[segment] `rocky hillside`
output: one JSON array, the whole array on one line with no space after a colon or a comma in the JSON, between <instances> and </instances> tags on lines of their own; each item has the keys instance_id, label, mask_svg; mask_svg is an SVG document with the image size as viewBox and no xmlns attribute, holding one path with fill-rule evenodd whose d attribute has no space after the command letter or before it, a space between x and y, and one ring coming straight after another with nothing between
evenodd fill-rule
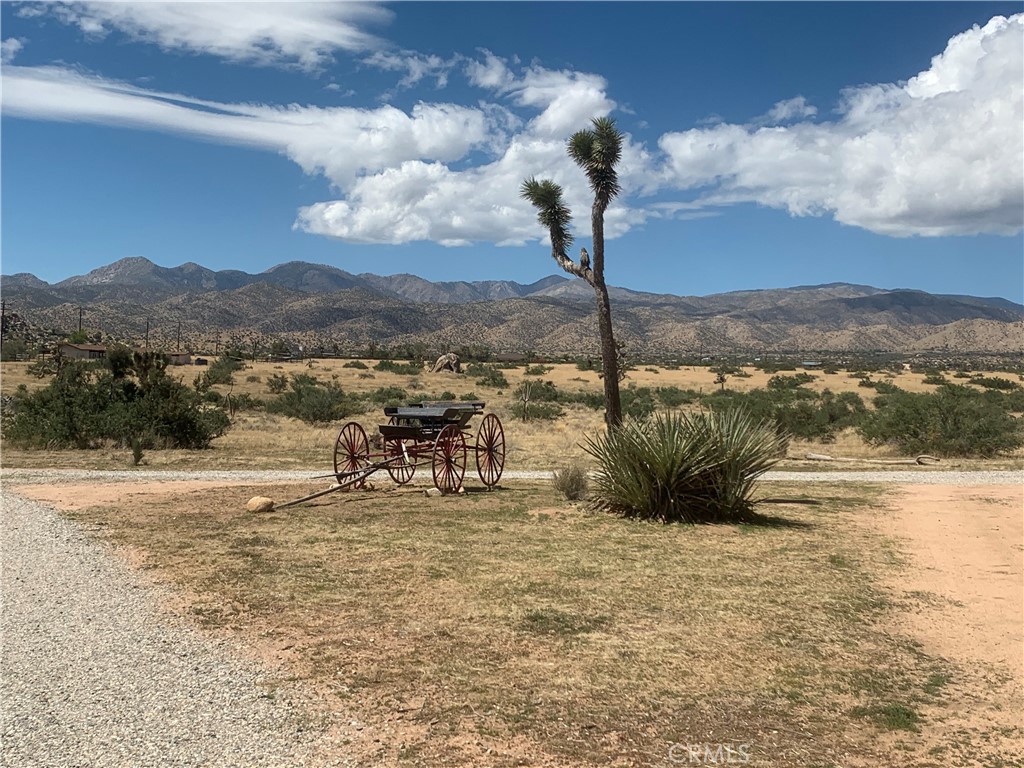
<instances>
[{"instance_id":1,"label":"rocky hillside","mask_svg":"<svg viewBox=\"0 0 1024 768\"><path fill-rule=\"evenodd\" d=\"M129 258L52 285L25 273L0 278L0 287L9 312L15 312L33 328L77 329L79 307L84 307L84 328L121 340L141 340L149 321L151 341L176 343L180 327L183 345L198 350L229 342L267 344L278 339L309 348L339 349L424 342L432 349L481 344L495 351L534 351L545 354L595 354L593 294L586 284L554 275L526 286L512 281L431 282L412 275L353 274L328 266L291 261L255 275L240 271L212 271L192 262L168 269L141 258ZM634 353L862 350L1020 353L1024 344L1024 307L1003 299L942 295L847 284L833 284L688 297L612 289L618 335Z\"/></svg>"}]
</instances>

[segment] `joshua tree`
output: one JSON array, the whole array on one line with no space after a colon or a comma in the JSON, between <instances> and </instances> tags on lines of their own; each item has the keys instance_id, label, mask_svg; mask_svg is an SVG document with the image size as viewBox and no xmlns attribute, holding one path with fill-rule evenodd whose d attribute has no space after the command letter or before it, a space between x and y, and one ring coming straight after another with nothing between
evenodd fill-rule
<instances>
[{"instance_id":1,"label":"joshua tree","mask_svg":"<svg viewBox=\"0 0 1024 768\"><path fill-rule=\"evenodd\" d=\"M565 272L583 279L594 288L597 306L606 406L606 422L609 428L619 425L622 420L619 385L617 346L614 339L609 298L604 276L604 214L611 200L621 191L615 168L621 157L622 137L611 118L593 118L591 129L578 131L569 138L567 149L570 156L585 172L594 195L591 214L593 248L592 261L585 248L581 249L580 263L576 263L566 253L573 239L568 227L573 215L564 203L562 188L553 181L528 178L522 185L520 194L538 209L538 221L549 230L553 258Z\"/></svg>"}]
</instances>

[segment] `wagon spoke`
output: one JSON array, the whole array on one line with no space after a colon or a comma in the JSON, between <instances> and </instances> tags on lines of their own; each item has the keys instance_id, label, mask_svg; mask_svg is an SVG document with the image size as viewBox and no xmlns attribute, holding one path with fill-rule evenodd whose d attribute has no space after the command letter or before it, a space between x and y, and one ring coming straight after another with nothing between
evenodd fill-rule
<instances>
[{"instance_id":1,"label":"wagon spoke","mask_svg":"<svg viewBox=\"0 0 1024 768\"><path fill-rule=\"evenodd\" d=\"M495 486L498 482L503 472L505 456L505 440L502 424L495 414L488 414L483 420L477 434L475 448L477 469L481 480L488 488Z\"/></svg>"},{"instance_id":2,"label":"wagon spoke","mask_svg":"<svg viewBox=\"0 0 1024 768\"><path fill-rule=\"evenodd\" d=\"M396 438L390 438L385 440L386 457L389 462L387 470L393 481L401 485L408 483L413 477L415 470L415 462L410 454L408 445L403 440Z\"/></svg>"},{"instance_id":3,"label":"wagon spoke","mask_svg":"<svg viewBox=\"0 0 1024 768\"><path fill-rule=\"evenodd\" d=\"M436 487L444 493L454 492L461 488L466 466L466 448L465 439L462 433L456 425L449 425L444 427L438 435L435 443L432 462L433 476Z\"/></svg>"},{"instance_id":4,"label":"wagon spoke","mask_svg":"<svg viewBox=\"0 0 1024 768\"><path fill-rule=\"evenodd\" d=\"M369 451L369 446L365 431L357 422L349 422L343 427L336 440L334 452L334 468L338 481L342 482L346 476L370 466ZM365 478L361 478L353 486L362 487L365 483Z\"/></svg>"}]
</instances>

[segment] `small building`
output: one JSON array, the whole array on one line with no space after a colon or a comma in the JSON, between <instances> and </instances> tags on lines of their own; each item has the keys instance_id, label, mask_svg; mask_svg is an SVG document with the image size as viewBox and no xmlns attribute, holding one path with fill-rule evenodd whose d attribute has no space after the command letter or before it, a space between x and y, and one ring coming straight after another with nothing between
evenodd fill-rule
<instances>
[{"instance_id":1,"label":"small building","mask_svg":"<svg viewBox=\"0 0 1024 768\"><path fill-rule=\"evenodd\" d=\"M107 349L105 345L81 344L74 344L65 342L60 344L58 348L58 354L73 360L89 360L102 359L106 357Z\"/></svg>"},{"instance_id":2,"label":"small building","mask_svg":"<svg viewBox=\"0 0 1024 768\"><path fill-rule=\"evenodd\" d=\"M192 365L192 358L190 352L168 352L170 353L165 353L170 365Z\"/></svg>"}]
</instances>

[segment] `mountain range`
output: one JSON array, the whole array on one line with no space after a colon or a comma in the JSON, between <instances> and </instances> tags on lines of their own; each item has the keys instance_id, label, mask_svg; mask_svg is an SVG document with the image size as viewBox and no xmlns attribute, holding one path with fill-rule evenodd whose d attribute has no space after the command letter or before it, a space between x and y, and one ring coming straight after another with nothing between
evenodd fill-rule
<instances>
[{"instance_id":1,"label":"mountain range","mask_svg":"<svg viewBox=\"0 0 1024 768\"><path fill-rule=\"evenodd\" d=\"M84 327L115 339L140 340L150 325L151 339L177 342L179 332L188 348L209 349L212 340L284 340L299 346L347 349L423 343L436 350L472 345L508 352L533 351L544 354L589 354L597 352L593 291L585 282L554 275L526 285L511 281L432 282L413 275L353 274L330 266L290 261L257 274L236 270L213 271L191 261L174 268L161 267L142 257L131 257L51 285L28 273L0 276L0 286L6 306L32 328L76 329L81 308ZM930 294L923 291L835 283L824 285L732 292L699 297L648 293L610 287L617 335L635 353L858 350L1020 353L1024 344L1024 306L1004 299Z\"/></svg>"}]
</instances>

